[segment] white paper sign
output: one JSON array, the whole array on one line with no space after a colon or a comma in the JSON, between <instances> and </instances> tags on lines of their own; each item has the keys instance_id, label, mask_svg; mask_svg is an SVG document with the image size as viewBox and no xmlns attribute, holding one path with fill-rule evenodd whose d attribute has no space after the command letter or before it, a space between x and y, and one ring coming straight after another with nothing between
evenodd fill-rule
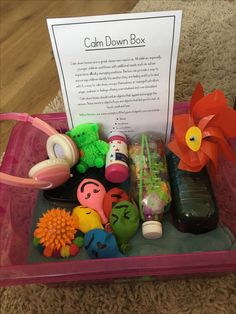
<instances>
[{"instance_id":1,"label":"white paper sign","mask_svg":"<svg viewBox=\"0 0 236 314\"><path fill-rule=\"evenodd\" d=\"M153 131L161 135L164 141L168 140L171 128L174 97L175 74L179 42L182 11L170 11L168 12L160 12L69 18L59 18L47 20L52 46L58 70L69 127L74 127L78 124L95 122L100 124L105 135L111 130L122 131L129 137L137 133Z\"/></svg>"}]
</instances>

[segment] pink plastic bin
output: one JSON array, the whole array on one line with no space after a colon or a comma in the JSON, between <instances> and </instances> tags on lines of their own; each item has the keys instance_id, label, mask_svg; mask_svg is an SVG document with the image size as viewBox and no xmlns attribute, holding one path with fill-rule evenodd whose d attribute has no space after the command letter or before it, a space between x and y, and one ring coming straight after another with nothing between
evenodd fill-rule
<instances>
[{"instance_id":1,"label":"pink plastic bin","mask_svg":"<svg viewBox=\"0 0 236 314\"><path fill-rule=\"evenodd\" d=\"M1 197L0 206L0 286L34 283L67 282L81 282L106 280L149 276L152 278L156 277L160 278L199 274L222 273L236 271L236 250L228 251L201 252L186 254L175 254L107 259L66 261L31 264L27 263L32 217L32 213L38 194L38 190L24 189L0 184L0 193ZM19 123L13 128L0 171L15 175L27 177L29 169L36 163L47 158L45 147L47 137L40 131L25 123ZM236 167L222 159L217 176L212 179L214 189L220 209L220 218L222 223L229 228L232 233L236 238ZM49 123L62 132L68 129L65 113L56 113L37 116ZM175 105L175 114L185 111L188 106L184 103ZM231 143L236 147L236 141Z\"/></svg>"}]
</instances>

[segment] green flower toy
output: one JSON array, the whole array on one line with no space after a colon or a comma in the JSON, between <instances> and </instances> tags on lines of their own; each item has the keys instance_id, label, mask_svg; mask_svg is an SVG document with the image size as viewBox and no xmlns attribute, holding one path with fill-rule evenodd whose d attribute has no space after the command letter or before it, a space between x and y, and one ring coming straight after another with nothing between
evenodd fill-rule
<instances>
[{"instance_id":1,"label":"green flower toy","mask_svg":"<svg viewBox=\"0 0 236 314\"><path fill-rule=\"evenodd\" d=\"M105 161L106 155L109 149L109 145L105 141L99 140L98 125L96 124L89 123L85 124L81 124L77 126L71 130L66 133L76 144L80 151L80 160L77 166L77 170L81 173L85 173L88 168L93 167L101 168L105 165Z\"/></svg>"},{"instance_id":2,"label":"green flower toy","mask_svg":"<svg viewBox=\"0 0 236 314\"><path fill-rule=\"evenodd\" d=\"M110 216L110 220L109 220L111 228L117 239L120 249L123 253L126 253L129 249L130 248L128 244L128 242L137 231L139 226L140 219L139 218L139 212L136 206L132 203L128 201L123 201L118 203L112 208L112 210Z\"/></svg>"}]
</instances>

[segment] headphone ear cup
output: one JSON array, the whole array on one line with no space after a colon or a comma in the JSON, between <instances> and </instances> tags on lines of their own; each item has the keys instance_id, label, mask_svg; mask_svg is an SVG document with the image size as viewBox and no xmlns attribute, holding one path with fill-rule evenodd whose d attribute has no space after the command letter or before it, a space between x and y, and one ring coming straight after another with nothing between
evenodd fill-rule
<instances>
[{"instance_id":1,"label":"headphone ear cup","mask_svg":"<svg viewBox=\"0 0 236 314\"><path fill-rule=\"evenodd\" d=\"M70 137L64 134L55 134L51 136L50 136L47 141L47 152L50 159L60 158L61 159L65 159L69 165L71 167L72 167L78 162L79 158L79 153L78 149L76 145Z\"/></svg>"},{"instance_id":2,"label":"headphone ear cup","mask_svg":"<svg viewBox=\"0 0 236 314\"><path fill-rule=\"evenodd\" d=\"M33 166L30 170L28 174L29 176L30 177L37 181L45 181L50 183L48 187L44 189L49 189L54 188L61 185L67 181L70 177L70 168L66 160L62 159L48 159L50 160L45 160Z\"/></svg>"}]
</instances>

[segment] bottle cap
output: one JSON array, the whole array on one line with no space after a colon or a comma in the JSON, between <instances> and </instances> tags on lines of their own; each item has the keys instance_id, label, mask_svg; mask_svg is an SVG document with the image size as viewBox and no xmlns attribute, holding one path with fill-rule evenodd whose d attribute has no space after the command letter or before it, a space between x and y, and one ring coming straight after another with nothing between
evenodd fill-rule
<instances>
[{"instance_id":1,"label":"bottle cap","mask_svg":"<svg viewBox=\"0 0 236 314\"><path fill-rule=\"evenodd\" d=\"M162 236L162 224L158 221L147 221L142 224L142 233L145 238L150 239L154 239L161 238Z\"/></svg>"},{"instance_id":2,"label":"bottle cap","mask_svg":"<svg viewBox=\"0 0 236 314\"><path fill-rule=\"evenodd\" d=\"M108 140L111 141L113 137L115 139L120 139L125 141L126 143L127 139L127 138L125 134L119 131L113 130L109 132Z\"/></svg>"},{"instance_id":3,"label":"bottle cap","mask_svg":"<svg viewBox=\"0 0 236 314\"><path fill-rule=\"evenodd\" d=\"M120 164L110 164L112 165L108 165L105 170L105 177L109 182L116 183L121 183L127 180L129 173L128 166L126 165L127 166Z\"/></svg>"}]
</instances>

